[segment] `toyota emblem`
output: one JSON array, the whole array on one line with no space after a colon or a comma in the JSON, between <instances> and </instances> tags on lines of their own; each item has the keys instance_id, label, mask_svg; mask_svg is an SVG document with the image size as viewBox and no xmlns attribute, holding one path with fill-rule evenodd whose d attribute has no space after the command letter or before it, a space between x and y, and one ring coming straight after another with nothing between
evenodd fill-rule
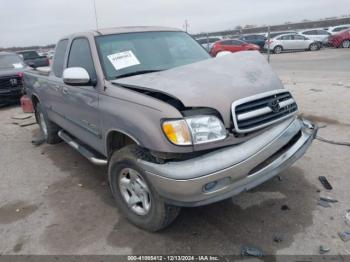
<instances>
[{"instance_id":1,"label":"toyota emblem","mask_svg":"<svg viewBox=\"0 0 350 262\"><path fill-rule=\"evenodd\" d=\"M279 101L277 100L275 100L271 102L270 101L269 106L274 113L275 113L279 112L280 108Z\"/></svg>"}]
</instances>

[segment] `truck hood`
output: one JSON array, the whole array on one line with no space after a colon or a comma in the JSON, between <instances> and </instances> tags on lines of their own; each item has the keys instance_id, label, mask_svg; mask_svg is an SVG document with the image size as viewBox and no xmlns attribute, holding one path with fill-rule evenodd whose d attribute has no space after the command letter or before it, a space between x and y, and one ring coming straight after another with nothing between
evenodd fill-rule
<instances>
[{"instance_id":1,"label":"truck hood","mask_svg":"<svg viewBox=\"0 0 350 262\"><path fill-rule=\"evenodd\" d=\"M132 88L161 92L178 99L187 107L208 107L216 109L221 115L227 128L231 125L231 106L234 101L246 97L265 92L283 88L282 83L267 62L265 57L258 52L254 51L247 51L227 55L159 72L134 76L113 80L112 83L126 86Z\"/></svg>"},{"instance_id":2,"label":"truck hood","mask_svg":"<svg viewBox=\"0 0 350 262\"><path fill-rule=\"evenodd\" d=\"M24 73L22 72L26 69L24 68L19 69L9 68L0 68L0 77L7 76L16 75L20 73Z\"/></svg>"}]
</instances>

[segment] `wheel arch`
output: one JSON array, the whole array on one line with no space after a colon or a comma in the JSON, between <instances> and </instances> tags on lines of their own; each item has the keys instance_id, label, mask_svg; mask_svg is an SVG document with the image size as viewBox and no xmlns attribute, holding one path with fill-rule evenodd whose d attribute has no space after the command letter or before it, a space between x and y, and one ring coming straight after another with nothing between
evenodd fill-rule
<instances>
[{"instance_id":1,"label":"wheel arch","mask_svg":"<svg viewBox=\"0 0 350 262\"><path fill-rule=\"evenodd\" d=\"M105 144L106 146L106 153L108 158L110 158L114 151L122 148L127 145L135 144L137 145L141 145L141 144L138 139L124 131L116 129L111 129L113 130L109 130L106 136Z\"/></svg>"}]
</instances>

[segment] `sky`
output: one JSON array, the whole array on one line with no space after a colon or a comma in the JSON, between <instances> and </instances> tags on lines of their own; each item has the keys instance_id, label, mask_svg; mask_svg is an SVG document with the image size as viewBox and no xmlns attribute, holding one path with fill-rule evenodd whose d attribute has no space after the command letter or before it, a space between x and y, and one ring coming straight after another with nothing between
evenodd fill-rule
<instances>
[{"instance_id":1,"label":"sky","mask_svg":"<svg viewBox=\"0 0 350 262\"><path fill-rule=\"evenodd\" d=\"M189 33L210 32L210 31L232 29L238 25L254 24L259 25L272 25L287 22L296 22L306 19L310 20L350 14L350 0L295 0L291 1L283 0L252 0L248 1L226 0L95 0L99 28L109 27L143 25L170 26L182 29L186 18L189 24ZM66 35L76 32L96 29L94 6L93 0L0 0L0 47L43 45L56 43L58 39Z\"/></svg>"}]
</instances>

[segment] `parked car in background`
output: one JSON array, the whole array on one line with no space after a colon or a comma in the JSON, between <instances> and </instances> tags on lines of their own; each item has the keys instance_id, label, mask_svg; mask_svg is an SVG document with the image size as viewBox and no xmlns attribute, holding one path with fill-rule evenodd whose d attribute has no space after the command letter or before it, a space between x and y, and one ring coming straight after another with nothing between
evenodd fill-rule
<instances>
[{"instance_id":1,"label":"parked car in background","mask_svg":"<svg viewBox=\"0 0 350 262\"><path fill-rule=\"evenodd\" d=\"M329 41L330 45L337 48L341 47L344 48L349 48L350 46L350 29L347 29L331 36L330 35Z\"/></svg>"},{"instance_id":2,"label":"parked car in background","mask_svg":"<svg viewBox=\"0 0 350 262\"><path fill-rule=\"evenodd\" d=\"M330 27L326 30L332 35L336 34L342 31L350 28L350 25L340 25L338 26Z\"/></svg>"},{"instance_id":3,"label":"parked car in background","mask_svg":"<svg viewBox=\"0 0 350 262\"><path fill-rule=\"evenodd\" d=\"M303 30L298 33L312 40L317 41L322 47L322 45L326 45L328 43L328 39L331 34L327 31L323 29L311 29L307 30Z\"/></svg>"},{"instance_id":4,"label":"parked car in background","mask_svg":"<svg viewBox=\"0 0 350 262\"><path fill-rule=\"evenodd\" d=\"M208 52L210 52L215 42L222 40L222 37L204 37L206 38L202 38L196 39L198 43L202 45Z\"/></svg>"},{"instance_id":5,"label":"parked car in background","mask_svg":"<svg viewBox=\"0 0 350 262\"><path fill-rule=\"evenodd\" d=\"M261 49L258 45L247 43L243 41L236 39L225 39L227 40L222 40L215 43L210 52L210 54L214 57L219 53L225 51L234 52L243 51L254 50L258 51Z\"/></svg>"},{"instance_id":6,"label":"parked car in background","mask_svg":"<svg viewBox=\"0 0 350 262\"><path fill-rule=\"evenodd\" d=\"M267 39L265 36L257 34L253 35L244 35L238 38L241 40L247 43L258 45L262 50L264 47L264 45Z\"/></svg>"},{"instance_id":7,"label":"parked car in background","mask_svg":"<svg viewBox=\"0 0 350 262\"><path fill-rule=\"evenodd\" d=\"M40 67L44 67L49 66L49 59L45 56L40 56L37 51L33 50L27 50L25 51L20 51L16 53L20 55L21 55L23 59L24 62L29 66L35 68Z\"/></svg>"},{"instance_id":8,"label":"parked car in background","mask_svg":"<svg viewBox=\"0 0 350 262\"><path fill-rule=\"evenodd\" d=\"M270 32L270 39L274 38L280 35L287 34L297 34L297 32L295 31L281 31L279 32ZM267 38L268 37L268 33L266 33L263 35Z\"/></svg>"},{"instance_id":9,"label":"parked car in background","mask_svg":"<svg viewBox=\"0 0 350 262\"><path fill-rule=\"evenodd\" d=\"M47 142L53 144L63 140L95 164L108 166L108 177L110 189L120 212L138 227L151 231L157 231L169 225L178 215L181 207L201 206L223 200L253 188L277 175L304 155L317 133L317 127L310 122L298 117L298 107L292 95L283 85L264 57L256 52L241 52L213 59L202 47L187 34L177 29L158 27L128 27L103 29L67 36L58 42L51 72L44 76L34 69L26 70L24 78L28 96L32 99L38 123Z\"/></svg>"},{"instance_id":10,"label":"parked car in background","mask_svg":"<svg viewBox=\"0 0 350 262\"><path fill-rule=\"evenodd\" d=\"M271 50L276 54L280 53L285 50L306 50L315 51L321 48L317 42L317 41L312 40L302 35L298 34L283 34L285 35L280 35L274 38L270 39L270 50ZM268 47L268 42L266 42L264 48L267 49Z\"/></svg>"},{"instance_id":11,"label":"parked car in background","mask_svg":"<svg viewBox=\"0 0 350 262\"><path fill-rule=\"evenodd\" d=\"M4 52L0 52L0 106L19 102L19 98L21 97L22 93L23 83L22 85L23 72L26 66L23 61L18 55L14 53Z\"/></svg>"}]
</instances>

